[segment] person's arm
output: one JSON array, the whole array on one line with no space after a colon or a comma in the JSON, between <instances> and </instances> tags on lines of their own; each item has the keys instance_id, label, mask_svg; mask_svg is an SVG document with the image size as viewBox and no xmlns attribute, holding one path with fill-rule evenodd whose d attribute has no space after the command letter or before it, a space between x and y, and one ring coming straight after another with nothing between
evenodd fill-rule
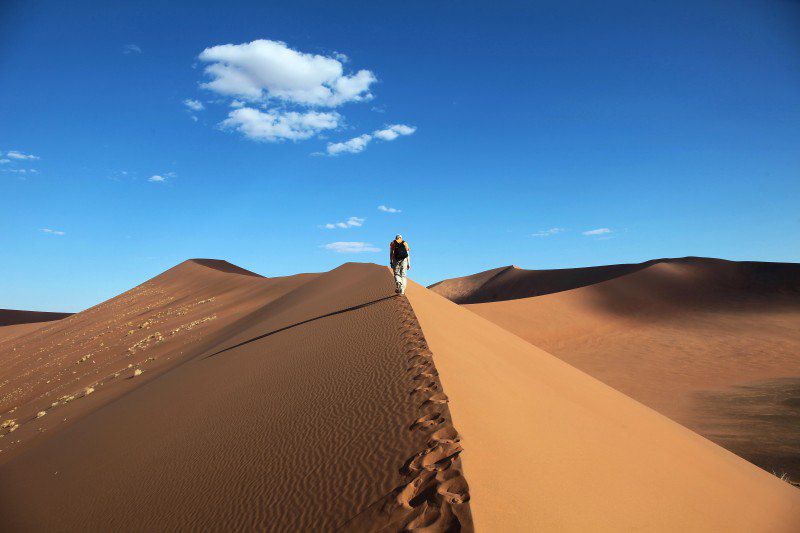
<instances>
[{"instance_id":1,"label":"person's arm","mask_svg":"<svg viewBox=\"0 0 800 533\"><path fill-rule=\"evenodd\" d=\"M407 269L411 270L410 255L410 249L408 243L404 241L404 243L407 253Z\"/></svg>"},{"instance_id":2,"label":"person's arm","mask_svg":"<svg viewBox=\"0 0 800 533\"><path fill-rule=\"evenodd\" d=\"M390 242L389 259L389 264L391 267L393 260L393 256L394 242L393 240L391 244Z\"/></svg>"}]
</instances>

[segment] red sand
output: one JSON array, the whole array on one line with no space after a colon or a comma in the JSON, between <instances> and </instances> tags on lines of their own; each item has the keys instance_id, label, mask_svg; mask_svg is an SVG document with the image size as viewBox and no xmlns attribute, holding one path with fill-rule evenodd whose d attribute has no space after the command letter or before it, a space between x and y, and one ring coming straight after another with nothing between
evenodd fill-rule
<instances>
[{"instance_id":1,"label":"red sand","mask_svg":"<svg viewBox=\"0 0 800 533\"><path fill-rule=\"evenodd\" d=\"M15 420L0 431L0 522L7 531L143 530L198 529L213 530L471 531L474 523L483 530L791 531L800 519L800 493L796 489L475 314L413 283L408 298L394 295L389 270L376 265L347 264L327 273L268 279L221 261L190 260L118 297L76 315L0 343L3 418Z\"/></svg>"},{"instance_id":2,"label":"red sand","mask_svg":"<svg viewBox=\"0 0 800 533\"><path fill-rule=\"evenodd\" d=\"M193 313L213 283L217 318L200 339L162 351L162 357L181 347L185 350L179 365L145 367L145 371L103 402L89 403L100 395L77 399L25 425L36 429L42 421L76 416L67 410L82 404L83 417L38 443L27 444L0 468L1 522L11 530L241 529L308 530L398 528L428 525L441 532L459 526L470 530L468 497L457 459L461 449L435 371L407 299L395 296L389 271L378 266L349 264L323 275L274 280L245 276L230 269L211 271L196 263L185 263L124 296L126 309L136 302L143 308L136 321L168 315L178 291ZM114 338L131 325L117 326L131 315L113 318L121 309L110 302L88 317L78 337L107 332L104 338ZM137 296L153 293L145 306Z\"/></svg>"},{"instance_id":3,"label":"red sand","mask_svg":"<svg viewBox=\"0 0 800 533\"><path fill-rule=\"evenodd\" d=\"M800 480L800 354L800 265L773 263L741 263L709 259L688 258L653 263L615 279L572 290L542 296L470 305L465 307L617 389L767 469ZM575 269L561 270L563 287L574 283Z\"/></svg>"},{"instance_id":4,"label":"red sand","mask_svg":"<svg viewBox=\"0 0 800 533\"><path fill-rule=\"evenodd\" d=\"M484 319L418 285L410 284L409 297L436 360L443 386L449 396L453 420L464 438L462 460L470 485L471 503L476 530L503 531L796 531L800 520L800 491Z\"/></svg>"}]
</instances>

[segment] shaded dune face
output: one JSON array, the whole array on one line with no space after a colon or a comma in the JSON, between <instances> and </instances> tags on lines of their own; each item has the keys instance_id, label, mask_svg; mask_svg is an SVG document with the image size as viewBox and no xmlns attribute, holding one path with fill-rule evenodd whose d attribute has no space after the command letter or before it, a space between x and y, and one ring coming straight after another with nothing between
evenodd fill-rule
<instances>
[{"instance_id":1,"label":"shaded dune face","mask_svg":"<svg viewBox=\"0 0 800 533\"><path fill-rule=\"evenodd\" d=\"M466 307L541 348L766 469L800 480L798 464L800 432L796 410L782 403L789 393L782 380L800 380L800 264L737 262L710 259L688 258L655 262L632 273L581 288L535 297L483 303Z\"/></svg>"},{"instance_id":2,"label":"shaded dune face","mask_svg":"<svg viewBox=\"0 0 800 533\"><path fill-rule=\"evenodd\" d=\"M192 343L193 352L163 370L150 369L127 383L137 383L123 394L96 407L75 422L28 446L0 467L0 518L9 530L148 530L157 529L386 530L429 527L431 531L470 530L469 496L460 465L461 446L431 354L407 299L395 295L388 269L372 265L347 264L328 273L273 287L270 280L201 264L190 266L258 282L247 286L247 312L226 313L226 323Z\"/></svg>"},{"instance_id":3,"label":"shaded dune face","mask_svg":"<svg viewBox=\"0 0 800 533\"><path fill-rule=\"evenodd\" d=\"M713 259L688 257L681 259L659 259L636 264L626 264L555 270L527 270L512 266L495 269L464 277L445 280L428 286L432 290L458 304L495 302L546 295L592 285L600 287L603 282L647 269L654 278L654 272L665 266L691 269L695 284L699 284L704 289L717 288L731 290L791 294L800 291L800 268L797 264L777 263L736 262ZM666 279L651 279L652 284L667 290L662 294L669 295L668 289L685 289L694 283L672 283L673 277ZM617 294L609 294L606 302L611 306L617 305ZM606 283L603 287L614 287Z\"/></svg>"},{"instance_id":4,"label":"shaded dune face","mask_svg":"<svg viewBox=\"0 0 800 533\"><path fill-rule=\"evenodd\" d=\"M72 313L45 312L3 309L0 309L0 327L21 324L28 324L45 322L57 320L70 316Z\"/></svg>"}]
</instances>

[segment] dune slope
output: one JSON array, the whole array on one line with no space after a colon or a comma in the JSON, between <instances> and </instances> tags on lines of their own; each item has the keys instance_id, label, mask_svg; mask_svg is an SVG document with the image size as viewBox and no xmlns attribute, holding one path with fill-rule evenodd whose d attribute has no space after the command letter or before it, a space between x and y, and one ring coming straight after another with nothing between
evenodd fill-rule
<instances>
[{"instance_id":1,"label":"dune slope","mask_svg":"<svg viewBox=\"0 0 800 533\"><path fill-rule=\"evenodd\" d=\"M740 263L716 260L687 259L659 263L626 276L574 290L537 297L471 305L465 307L712 440L769 471L788 474L792 479L800 480L800 284L800 266L788 264Z\"/></svg>"},{"instance_id":2,"label":"dune slope","mask_svg":"<svg viewBox=\"0 0 800 533\"><path fill-rule=\"evenodd\" d=\"M268 298L215 333L202 350L0 465L0 518L7 530L119 530L188 529L355 530L427 526L433 531L470 529L469 498L459 463L460 444L423 337L406 298L394 296L388 269L374 265L348 264Z\"/></svg>"},{"instance_id":3,"label":"dune slope","mask_svg":"<svg viewBox=\"0 0 800 533\"><path fill-rule=\"evenodd\" d=\"M197 353L206 341L213 341L232 323L253 310L312 279L314 274L268 279L223 261L204 259L187 261L120 295L84 311L16 335L0 337L0 416L5 426L0 435L15 427L13 437L0 441L0 463L7 460L29 443L47 437L46 432L71 423L80 417ZM129 380L137 370L143 372L142 376Z\"/></svg>"},{"instance_id":4,"label":"dune slope","mask_svg":"<svg viewBox=\"0 0 800 533\"><path fill-rule=\"evenodd\" d=\"M472 512L476 529L492 531L626 531L793 531L800 520L800 493L795 488L550 355L508 331L414 283L408 295L435 358L442 383L449 396L453 419L464 439L463 465L469 473Z\"/></svg>"}]
</instances>

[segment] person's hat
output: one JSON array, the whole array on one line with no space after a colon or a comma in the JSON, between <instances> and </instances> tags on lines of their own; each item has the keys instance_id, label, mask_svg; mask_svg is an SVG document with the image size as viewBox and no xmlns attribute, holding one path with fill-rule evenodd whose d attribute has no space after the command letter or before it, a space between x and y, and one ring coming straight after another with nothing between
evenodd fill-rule
<instances>
[{"instance_id":1,"label":"person's hat","mask_svg":"<svg viewBox=\"0 0 800 533\"><path fill-rule=\"evenodd\" d=\"M397 236L396 234L395 240L399 239L402 240L402 235L398 234Z\"/></svg>"}]
</instances>

